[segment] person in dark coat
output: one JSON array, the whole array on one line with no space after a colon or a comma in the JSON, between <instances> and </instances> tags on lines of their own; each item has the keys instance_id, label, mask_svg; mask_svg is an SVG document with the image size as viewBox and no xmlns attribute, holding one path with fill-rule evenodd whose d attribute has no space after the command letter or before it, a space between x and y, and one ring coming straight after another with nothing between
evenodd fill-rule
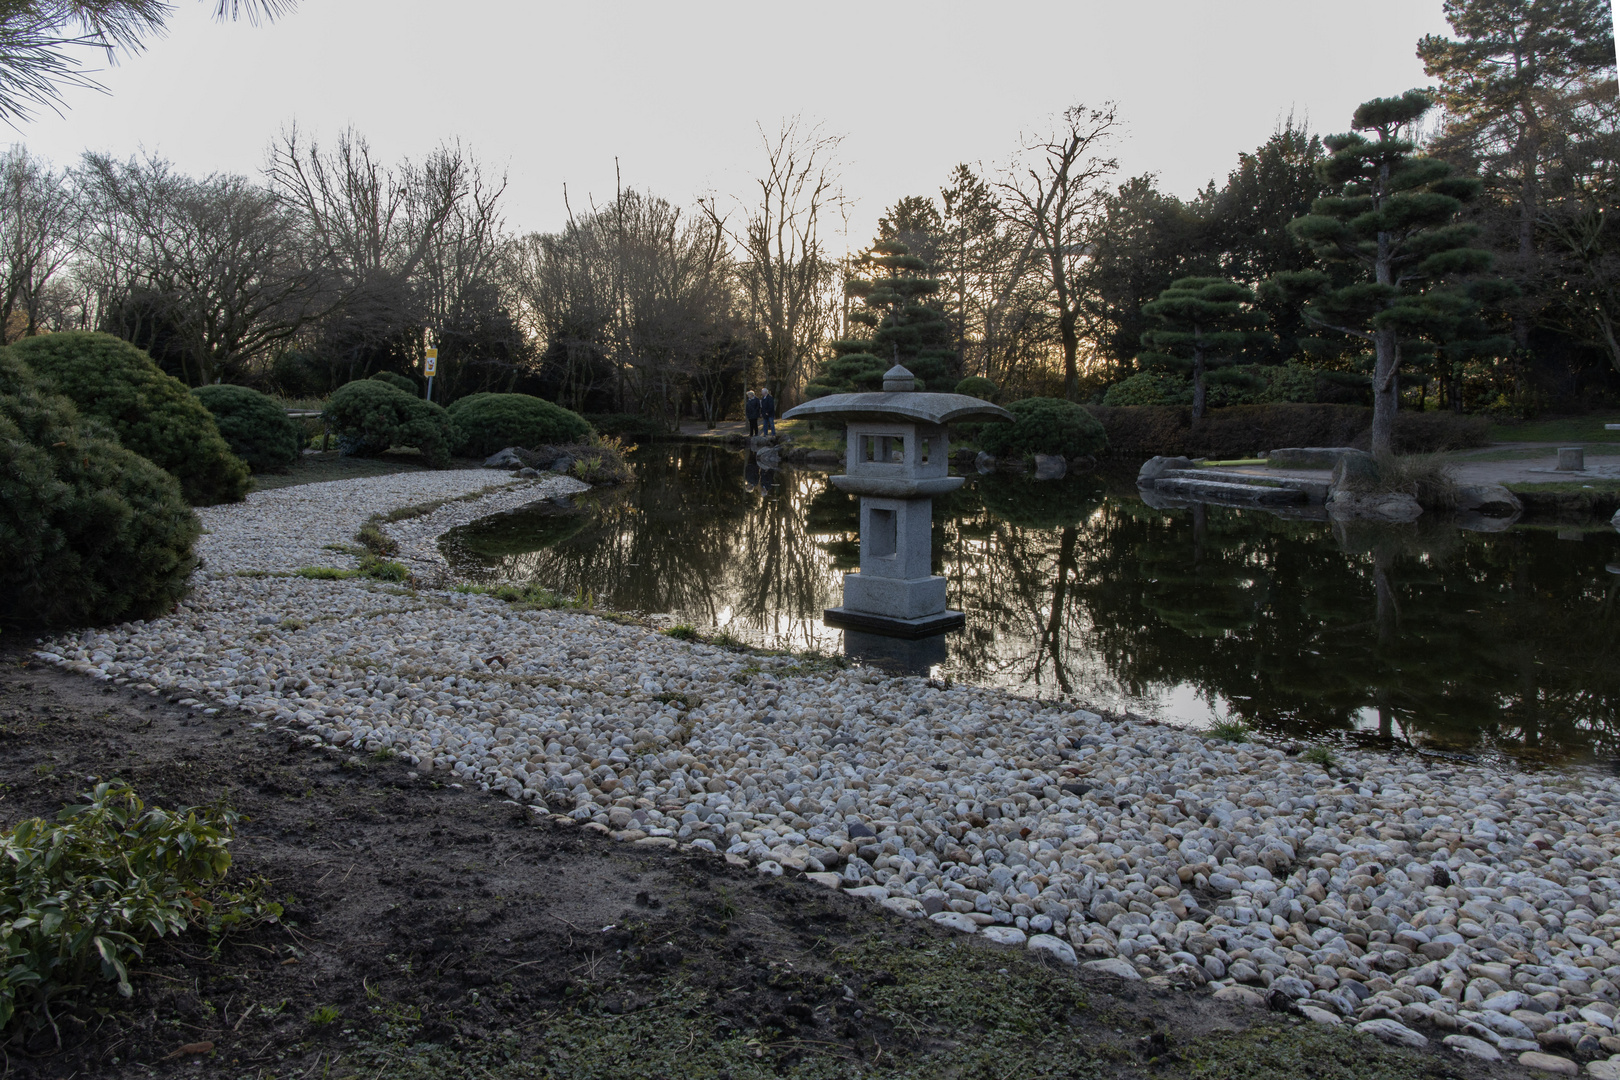
<instances>
[{"instance_id":1,"label":"person in dark coat","mask_svg":"<svg viewBox=\"0 0 1620 1080\"><path fill-rule=\"evenodd\" d=\"M749 434L750 438L757 437L761 412L761 403L752 390L747 390L745 398L745 416L748 422Z\"/></svg>"},{"instance_id":2,"label":"person in dark coat","mask_svg":"<svg viewBox=\"0 0 1620 1080\"><path fill-rule=\"evenodd\" d=\"M774 420L776 413L776 405L769 388L762 388L760 402L760 413L763 424L763 434L767 436L774 436L776 432Z\"/></svg>"}]
</instances>

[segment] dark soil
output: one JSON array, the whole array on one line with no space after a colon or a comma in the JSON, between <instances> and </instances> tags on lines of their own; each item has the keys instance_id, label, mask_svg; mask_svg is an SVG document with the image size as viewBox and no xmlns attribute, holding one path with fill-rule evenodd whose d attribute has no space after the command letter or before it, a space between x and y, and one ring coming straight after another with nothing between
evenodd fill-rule
<instances>
[{"instance_id":1,"label":"dark soil","mask_svg":"<svg viewBox=\"0 0 1620 1080\"><path fill-rule=\"evenodd\" d=\"M1508 1076L1439 1051L1408 1052L1277 1012L1229 1007L1199 992L1103 979L884 912L803 881L767 879L713 857L634 848L485 795L414 778L401 762L304 748L286 732L252 728L238 715L208 717L158 698L32 664L16 648L0 653L0 825L55 812L100 778L130 781L148 802L171 807L226 799L241 811L232 875L263 875L289 904L284 922L237 933L213 951L200 936L155 945L135 972L132 1002L98 991L61 1023L65 1042L5 1043L0 1075L8 1077L557 1077L579 1078L946 1077L1239 1077L1250 1080Z\"/></svg>"}]
</instances>

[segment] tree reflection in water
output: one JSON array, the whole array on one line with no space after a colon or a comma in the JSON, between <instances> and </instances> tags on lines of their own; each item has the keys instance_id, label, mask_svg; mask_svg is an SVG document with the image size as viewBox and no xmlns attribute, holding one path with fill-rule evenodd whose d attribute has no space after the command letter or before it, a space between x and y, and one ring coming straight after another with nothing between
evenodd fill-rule
<instances>
[{"instance_id":1,"label":"tree reflection in water","mask_svg":"<svg viewBox=\"0 0 1620 1080\"><path fill-rule=\"evenodd\" d=\"M1620 578L1604 566L1620 559L1620 541L1611 530L1590 530L1579 544L1534 527L1479 535L1444 526L1349 528L1218 507L1159 510L1083 476L1045 483L1000 476L977 478L934 504L936 571L948 578L950 604L967 613L967 627L949 638L950 676L1194 724L1232 716L1280 736L1356 730L1456 749L1491 744L1520 753L1620 752ZM586 494L567 509L549 506L493 519L451 533L445 548L463 571L486 579L535 580L560 593L588 592L607 607L677 615L771 648L838 650L840 634L821 625L821 611L839 601L842 575L858 565L858 505L814 471L756 469L737 453L683 444L639 451L635 484Z\"/></svg>"}]
</instances>

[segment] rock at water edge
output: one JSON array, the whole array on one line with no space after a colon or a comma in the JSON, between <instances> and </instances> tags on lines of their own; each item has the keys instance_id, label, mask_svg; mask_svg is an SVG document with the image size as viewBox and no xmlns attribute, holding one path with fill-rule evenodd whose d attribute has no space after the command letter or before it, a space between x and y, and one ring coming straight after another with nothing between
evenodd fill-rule
<instances>
[{"instance_id":1,"label":"rock at water edge","mask_svg":"<svg viewBox=\"0 0 1620 1080\"><path fill-rule=\"evenodd\" d=\"M1152 485L1167 471L1193 468L1193 462L1184 456L1167 457L1163 456L1155 456L1141 466L1137 480L1138 485Z\"/></svg>"},{"instance_id":2,"label":"rock at water edge","mask_svg":"<svg viewBox=\"0 0 1620 1080\"><path fill-rule=\"evenodd\" d=\"M1035 480L1040 481L1062 479L1067 473L1067 462L1065 458L1059 455L1036 454L1034 458L1035 462Z\"/></svg>"}]
</instances>

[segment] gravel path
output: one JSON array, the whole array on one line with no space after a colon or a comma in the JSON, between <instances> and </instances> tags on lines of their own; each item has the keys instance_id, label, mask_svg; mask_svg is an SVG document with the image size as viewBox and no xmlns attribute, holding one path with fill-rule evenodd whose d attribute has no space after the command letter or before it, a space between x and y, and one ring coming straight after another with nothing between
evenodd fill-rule
<instances>
[{"instance_id":1,"label":"gravel path","mask_svg":"<svg viewBox=\"0 0 1620 1080\"><path fill-rule=\"evenodd\" d=\"M1284 994L1322 1023L1357 1022L1386 1040L1423 1039L1409 1024L1451 1033L1464 1053L1551 1051L1588 1060L1618 1055L1620 780L1593 772L1517 773L1496 767L1349 751L1327 769L1259 743L1231 744L1148 722L1113 724L1090 712L981 689L741 654L570 611L519 611L481 594L284 576L301 565L353 565L343 546L370 513L483 491L490 472L409 473L256 493L245 505L203 509L205 570L174 615L42 642L38 655L77 671L169 694L202 710L234 705L326 744L406 754L420 769L558 812L631 843L721 851L770 875L800 870L911 915L1138 979ZM512 484L389 527L406 558L430 577L443 566L432 541L446 529L480 516L580 489L576 481L553 477Z\"/></svg>"}]
</instances>

